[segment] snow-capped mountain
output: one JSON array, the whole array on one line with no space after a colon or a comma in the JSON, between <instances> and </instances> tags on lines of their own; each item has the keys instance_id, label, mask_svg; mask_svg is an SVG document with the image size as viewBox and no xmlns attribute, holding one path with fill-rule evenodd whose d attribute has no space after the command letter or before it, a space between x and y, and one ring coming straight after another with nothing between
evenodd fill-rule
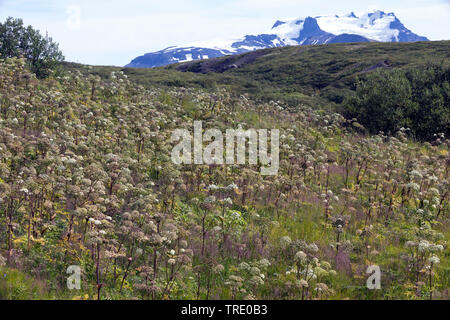
<instances>
[{"instance_id":1,"label":"snow-capped mountain","mask_svg":"<svg viewBox=\"0 0 450 320\"><path fill-rule=\"evenodd\" d=\"M315 45L333 43L366 42L402 42L429 41L426 37L418 36L404 26L394 13L386 13L382 11L376 11L356 16L353 12L344 16L335 15L311 17L281 21L277 21L271 29L258 35L247 35L241 38L222 41L213 41L193 43L188 45L170 47L163 50L146 54L135 59L125 67L148 68L162 66L174 63L212 58L228 55L237 54L260 49L293 45Z\"/></svg>"}]
</instances>

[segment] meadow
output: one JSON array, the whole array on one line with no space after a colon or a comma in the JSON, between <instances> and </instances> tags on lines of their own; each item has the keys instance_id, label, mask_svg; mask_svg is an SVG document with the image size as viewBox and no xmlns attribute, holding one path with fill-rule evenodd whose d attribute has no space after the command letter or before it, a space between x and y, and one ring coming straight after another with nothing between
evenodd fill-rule
<instances>
[{"instance_id":1,"label":"meadow","mask_svg":"<svg viewBox=\"0 0 450 320\"><path fill-rule=\"evenodd\" d=\"M297 79L292 84L267 84L256 90L241 85L241 76L249 68L257 68L266 75L272 74L252 64L225 74L201 74L173 69L133 70L65 64L63 69L42 80L35 77L22 58L0 59L0 299L279 299L302 300L345 299L448 299L449 277L449 139L443 132L437 132L426 141L417 140L409 127L402 127L390 133L372 133L354 118L346 118L323 92L316 92L313 83L306 84ZM276 176L261 176L260 165L175 165L170 158L172 148L171 135L175 129L192 129L194 120L202 120L204 128L238 128L280 129L280 169ZM80 290L68 290L66 269L74 264L82 270ZM370 290L366 284L369 266L379 266L381 273L381 290ZM444 80L434 96L448 111L448 81ZM224 81L230 78L230 85L207 85L212 77ZM335 89L346 82L346 75L329 81ZM448 41L430 47L448 53ZM255 86L265 83L258 73L252 73ZM277 99L289 90L299 99ZM376 57L359 68L363 70L380 60ZM300 48L282 48L273 53L294 51ZM161 83L166 76L179 83ZM317 48L303 49L312 54ZM385 45L386 50L397 46Z\"/></svg>"}]
</instances>

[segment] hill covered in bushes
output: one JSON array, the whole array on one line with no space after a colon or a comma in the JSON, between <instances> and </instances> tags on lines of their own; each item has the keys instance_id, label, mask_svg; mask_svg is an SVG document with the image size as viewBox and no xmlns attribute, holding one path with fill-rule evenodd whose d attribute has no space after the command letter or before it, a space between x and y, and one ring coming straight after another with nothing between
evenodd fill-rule
<instances>
[{"instance_id":1,"label":"hill covered in bushes","mask_svg":"<svg viewBox=\"0 0 450 320\"><path fill-rule=\"evenodd\" d=\"M122 71L132 80L147 87L174 88L198 88L213 92L218 89L225 88L235 96L246 94L253 100L262 102L279 101L294 107L301 104L320 109L331 109L339 112L349 119L355 117L373 133L384 132L395 132L402 127L411 127L416 138L420 140L431 140L435 134L444 133L448 136L450 106L448 102L449 92L450 41L435 42L401 43L369 43L335 44L315 46L288 47L260 50L239 55L173 65L165 68L143 69L104 67L91 67L73 64L65 64L66 70L78 70L85 74L93 73L107 79L112 71Z\"/></svg>"},{"instance_id":2,"label":"hill covered in bushes","mask_svg":"<svg viewBox=\"0 0 450 320\"><path fill-rule=\"evenodd\" d=\"M435 136L430 143L418 143L405 128L386 134L367 134L359 123L328 108L309 107L306 101L328 101L319 89L298 81L290 88L303 88L306 102L291 106L282 102L258 100L258 91L250 86L248 97L239 94L231 88L248 81L274 90L266 92L276 97L291 87L266 81L255 71L253 81L243 68L218 74L204 75L167 69L144 71L66 65L66 75L37 79L21 58L0 60L0 271L8 278L0 277L0 298L131 299L448 299L449 275L449 139ZM238 127L280 129L280 170L277 176L260 176L259 165L176 165L170 159L174 129L192 129L194 120L202 120L204 128L228 129ZM378 265L382 273L381 291L366 288L367 267ZM81 290L67 290L67 268L72 265L80 266ZM339 78L338 71L324 70L324 78L337 77L332 87L351 83L357 72ZM198 88L209 79L216 79L217 86L211 86L210 91ZM328 68L352 70L337 61ZM378 56L357 68L364 70L378 60ZM367 94L362 86L356 93L362 100ZM429 50L444 50L448 43L442 43ZM172 86L168 79L177 80L182 88ZM288 53L298 52L300 48L283 48ZM353 45L336 47L352 52ZM319 48L312 47L303 52L308 55ZM324 48L323 55L335 57ZM317 64L327 63L319 58Z\"/></svg>"}]
</instances>

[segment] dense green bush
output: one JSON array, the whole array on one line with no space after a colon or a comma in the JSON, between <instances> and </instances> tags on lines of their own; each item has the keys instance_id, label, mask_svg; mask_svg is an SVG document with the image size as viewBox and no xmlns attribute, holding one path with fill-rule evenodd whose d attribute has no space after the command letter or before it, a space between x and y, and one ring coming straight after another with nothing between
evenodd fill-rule
<instances>
[{"instance_id":1,"label":"dense green bush","mask_svg":"<svg viewBox=\"0 0 450 320\"><path fill-rule=\"evenodd\" d=\"M0 57L5 58L20 57L22 56L26 58L29 64L31 71L35 73L40 78L44 78L48 76L51 69L57 66L58 63L65 59L58 47L57 43L47 36L43 37L39 32L30 26L26 27L24 25L22 19L16 19L9 17L4 23L0 23Z\"/></svg>"},{"instance_id":2,"label":"dense green bush","mask_svg":"<svg viewBox=\"0 0 450 320\"><path fill-rule=\"evenodd\" d=\"M389 70L377 71L367 75L366 79L358 81L356 93L345 102L344 111L347 117L354 117L372 133L382 132L393 133L403 127L409 128L416 138L422 140L431 140L435 134L442 133L449 135L450 103L449 99L450 93L450 68L435 64L428 64L405 70Z\"/></svg>"}]
</instances>

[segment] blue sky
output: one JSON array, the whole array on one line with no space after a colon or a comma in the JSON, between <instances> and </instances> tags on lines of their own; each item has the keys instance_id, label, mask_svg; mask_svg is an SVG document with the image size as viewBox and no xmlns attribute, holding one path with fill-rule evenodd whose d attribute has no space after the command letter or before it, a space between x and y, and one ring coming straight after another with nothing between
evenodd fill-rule
<instances>
[{"instance_id":1,"label":"blue sky","mask_svg":"<svg viewBox=\"0 0 450 320\"><path fill-rule=\"evenodd\" d=\"M407 28L432 40L450 40L450 0L396 0L366 1L330 0L326 1L312 0L170 0L163 1L142 0L0 0L0 21L10 16L23 18L26 24L30 24L53 37L58 42L67 60L96 65L125 65L138 55L176 45L198 41L242 36L246 34L255 34L267 29L278 19L333 14L343 14L353 11L357 13L378 9L388 12L394 12Z\"/></svg>"}]
</instances>

